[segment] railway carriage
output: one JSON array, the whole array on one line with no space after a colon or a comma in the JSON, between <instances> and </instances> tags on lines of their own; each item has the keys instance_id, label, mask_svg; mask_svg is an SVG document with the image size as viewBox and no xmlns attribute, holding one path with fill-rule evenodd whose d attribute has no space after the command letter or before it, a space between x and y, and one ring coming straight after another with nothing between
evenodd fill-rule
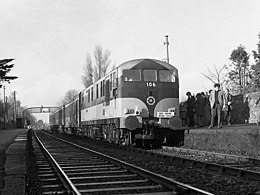
<instances>
[{"instance_id":1,"label":"railway carriage","mask_svg":"<svg viewBox=\"0 0 260 195\"><path fill-rule=\"evenodd\" d=\"M62 110L64 109L61 108L54 111L54 112L50 114L49 119L50 129L53 131L57 131L62 128L63 124L64 124L63 121L63 114Z\"/></svg>"},{"instance_id":2,"label":"railway carriage","mask_svg":"<svg viewBox=\"0 0 260 195\"><path fill-rule=\"evenodd\" d=\"M136 145L140 147L152 148L156 148L160 147L164 144L170 146L179 146L183 144L184 136L184 129L181 124L181 120L179 116L179 87L178 70L171 65L161 61L150 59L138 59L125 62L116 68L104 77L97 81L92 85L80 92L73 104L79 106L73 111L77 122L77 126L81 131L82 135L96 139L101 139L126 145ZM68 112L66 111L70 106L70 104L63 106L63 111L65 114L64 118L68 118ZM72 124L64 122L66 127L70 127ZM75 122L73 127L75 130Z\"/></svg>"},{"instance_id":3,"label":"railway carriage","mask_svg":"<svg viewBox=\"0 0 260 195\"><path fill-rule=\"evenodd\" d=\"M65 105L64 105L63 109L64 117L64 131L67 133L72 133L78 130L79 126L79 96L77 96L73 101Z\"/></svg>"}]
</instances>

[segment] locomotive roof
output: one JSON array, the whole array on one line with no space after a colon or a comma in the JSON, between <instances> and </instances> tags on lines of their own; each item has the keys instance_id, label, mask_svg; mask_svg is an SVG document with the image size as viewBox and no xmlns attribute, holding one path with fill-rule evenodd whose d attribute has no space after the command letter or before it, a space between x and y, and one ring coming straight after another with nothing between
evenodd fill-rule
<instances>
[{"instance_id":1,"label":"locomotive roof","mask_svg":"<svg viewBox=\"0 0 260 195\"><path fill-rule=\"evenodd\" d=\"M123 63L117 67L115 68L124 68L122 67L127 66L129 68L133 67L138 64L144 61L152 61L161 65L168 69L173 69L177 70L178 69L174 67L174 66L163 61L158 60L154 59L142 58L144 59L136 59L128 61Z\"/></svg>"}]
</instances>

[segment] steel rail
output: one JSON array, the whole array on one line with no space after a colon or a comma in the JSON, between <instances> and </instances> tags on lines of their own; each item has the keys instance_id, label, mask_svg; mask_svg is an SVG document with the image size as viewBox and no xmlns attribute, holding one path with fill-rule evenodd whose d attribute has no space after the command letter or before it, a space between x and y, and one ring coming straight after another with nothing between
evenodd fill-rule
<instances>
[{"instance_id":1,"label":"steel rail","mask_svg":"<svg viewBox=\"0 0 260 195\"><path fill-rule=\"evenodd\" d=\"M196 194L213 195L213 194L197 188L191 186L177 181L173 179L154 173L144 169L128 163L115 158L101 153L84 147L60 138L54 136L47 133L43 132L45 134L56 139L71 145L75 147L99 156L101 156L116 164L132 171L143 176L144 177L149 178L152 180L173 190L178 190L183 193L188 194Z\"/></svg>"},{"instance_id":2,"label":"steel rail","mask_svg":"<svg viewBox=\"0 0 260 195\"><path fill-rule=\"evenodd\" d=\"M50 160L58 172L59 174L62 178L62 180L65 184L66 189L71 193L75 194L76 195L81 195L81 194L74 185L62 169L56 161L48 151L42 143L38 137L35 133L34 131L34 135L35 137L37 142L43 151L47 156Z\"/></svg>"}]
</instances>

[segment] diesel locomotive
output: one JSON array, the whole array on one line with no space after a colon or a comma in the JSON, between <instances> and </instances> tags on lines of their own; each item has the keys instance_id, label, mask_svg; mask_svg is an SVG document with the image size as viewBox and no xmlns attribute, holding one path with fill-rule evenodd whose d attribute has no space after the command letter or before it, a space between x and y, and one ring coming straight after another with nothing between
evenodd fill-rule
<instances>
[{"instance_id":1,"label":"diesel locomotive","mask_svg":"<svg viewBox=\"0 0 260 195\"><path fill-rule=\"evenodd\" d=\"M61 107L49 115L50 128L54 131L61 131L65 133L77 134L95 139L104 140L115 143L125 145L135 145L139 147L150 148L159 148L163 145L172 146L181 146L184 142L184 133L185 129L182 124L179 114L179 83L178 70L173 66L162 61L151 59L136 59L124 63L115 68L109 73L79 93L73 101Z\"/></svg>"}]
</instances>

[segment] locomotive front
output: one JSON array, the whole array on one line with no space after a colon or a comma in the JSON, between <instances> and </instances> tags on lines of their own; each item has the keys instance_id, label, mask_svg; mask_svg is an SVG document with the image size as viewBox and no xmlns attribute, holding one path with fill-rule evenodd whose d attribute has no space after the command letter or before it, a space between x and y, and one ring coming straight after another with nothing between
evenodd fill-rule
<instances>
[{"instance_id":1,"label":"locomotive front","mask_svg":"<svg viewBox=\"0 0 260 195\"><path fill-rule=\"evenodd\" d=\"M178 146L183 145L184 137L184 129L181 124L181 120L179 116L179 89L178 70L171 65L161 61L148 59L138 60L130 61L120 68L118 70L118 92L117 96L121 99L121 106L125 120L121 126L124 126L128 131L130 141L141 147L152 148L159 148L164 144L170 146Z\"/></svg>"}]
</instances>

